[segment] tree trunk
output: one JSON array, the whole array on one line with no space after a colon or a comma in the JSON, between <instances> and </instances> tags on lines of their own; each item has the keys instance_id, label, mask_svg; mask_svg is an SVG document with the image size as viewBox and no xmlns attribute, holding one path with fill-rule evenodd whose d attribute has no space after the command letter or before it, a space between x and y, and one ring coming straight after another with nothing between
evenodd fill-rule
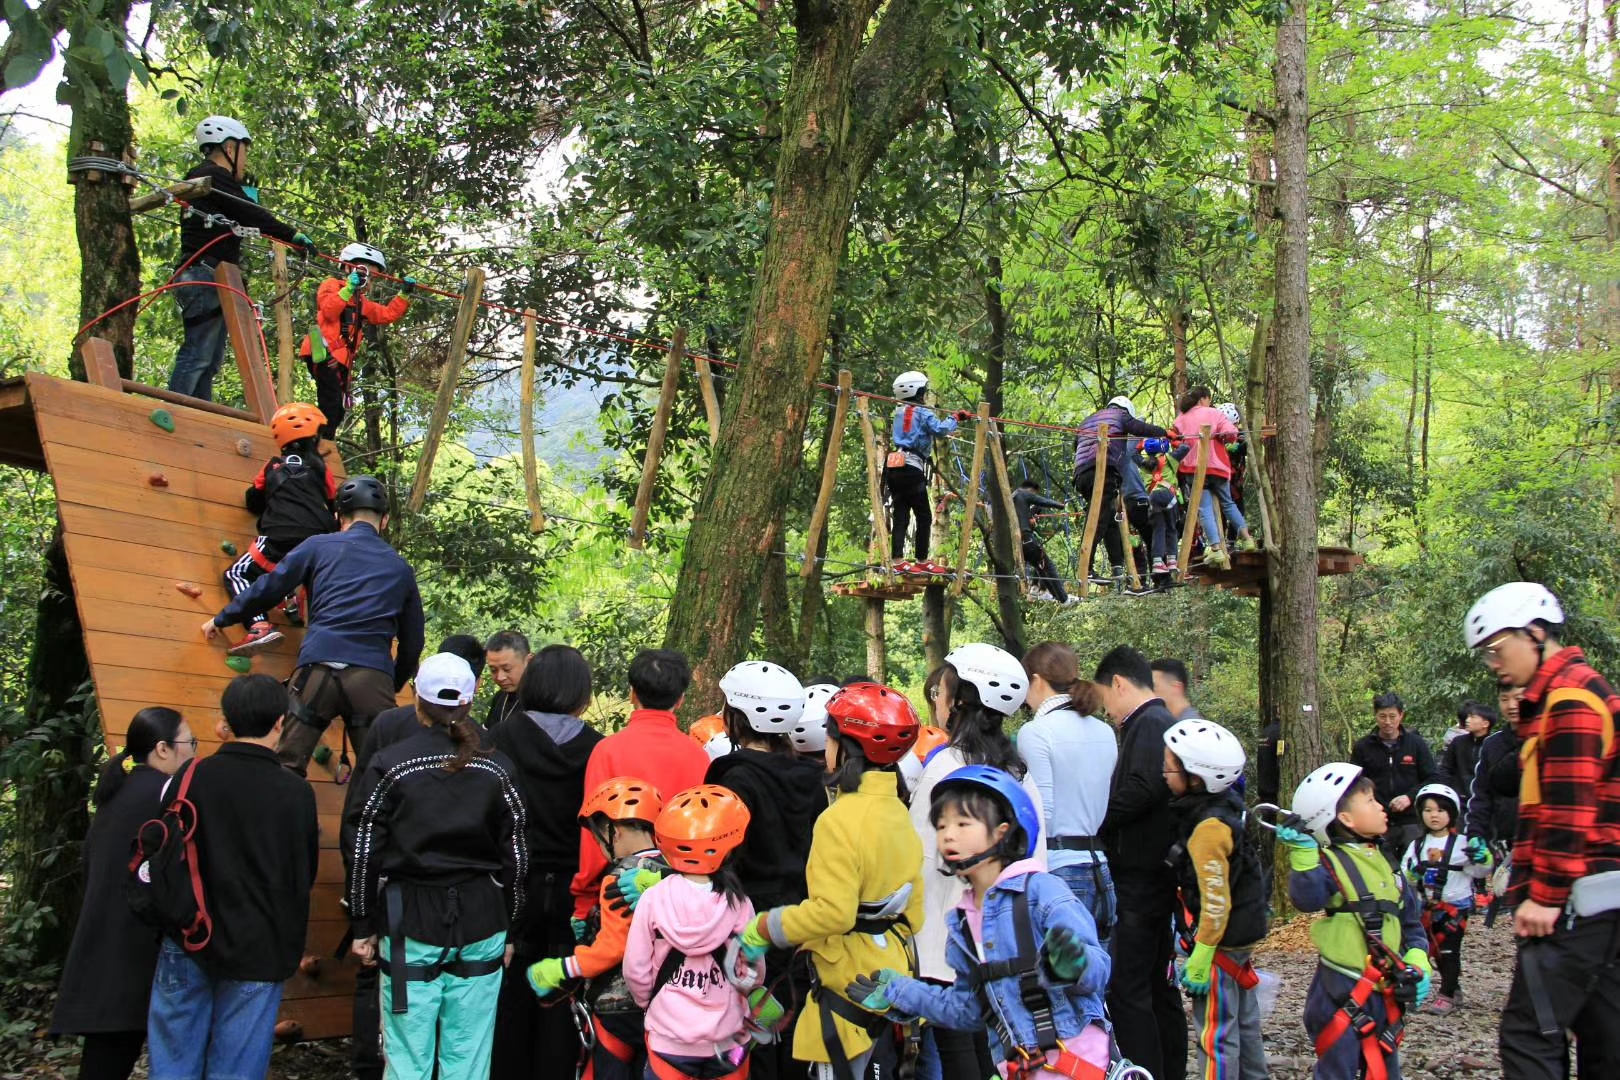
<instances>
[{"instance_id":1,"label":"tree trunk","mask_svg":"<svg viewBox=\"0 0 1620 1080\"><path fill-rule=\"evenodd\" d=\"M801 665L796 659L797 642L789 597L785 557L773 552L767 558L760 604L761 608L766 659L795 671L801 670ZM782 535L779 526L775 533Z\"/></svg>"},{"instance_id":2,"label":"tree trunk","mask_svg":"<svg viewBox=\"0 0 1620 1080\"><path fill-rule=\"evenodd\" d=\"M1179 409L1179 400L1188 391L1188 364L1186 315L1181 304L1176 302L1170 305L1168 312L1173 355L1173 369L1172 388Z\"/></svg>"},{"instance_id":3,"label":"tree trunk","mask_svg":"<svg viewBox=\"0 0 1620 1080\"><path fill-rule=\"evenodd\" d=\"M779 542L777 525L801 466L803 433L821 364L853 200L866 176L899 131L916 119L945 59L934 47L939 16L925 11L921 0L891 0L875 32L867 34L879 0L801 0L795 6L796 56L782 108L782 133L768 230L739 349L741 369L727 400L721 434L689 534L666 633L668 645L687 651L697 676L689 707L703 711L713 704L717 677L743 655L756 622L766 558Z\"/></svg>"},{"instance_id":4,"label":"tree trunk","mask_svg":"<svg viewBox=\"0 0 1620 1080\"><path fill-rule=\"evenodd\" d=\"M1016 657L1026 652L1020 583L1016 578L1015 546L1019 543L1017 527L1002 509L1010 500L1011 492L1004 492L1000 472L988 463L985 472L991 521L989 555L995 578L998 609L1004 647ZM1003 303L1001 275L1002 267L999 255L991 255L988 261L988 273L984 293L989 334L983 395L992 415L1000 416L1004 407L1004 377L1007 346L1007 313Z\"/></svg>"},{"instance_id":5,"label":"tree trunk","mask_svg":"<svg viewBox=\"0 0 1620 1080\"><path fill-rule=\"evenodd\" d=\"M1275 461L1280 482L1277 487L1281 542L1271 562L1272 624L1268 631L1275 658L1270 699L1280 716L1287 753L1283 762L1285 791L1325 759L1325 749L1317 699L1317 647L1318 625L1317 556L1318 513L1310 404L1311 377L1310 360L1307 41L1305 0L1294 0L1278 30L1274 73L1277 102L1275 153L1277 172L1277 213L1281 220L1275 259L1275 353L1270 367L1278 405L1273 417L1277 427Z\"/></svg>"}]
</instances>

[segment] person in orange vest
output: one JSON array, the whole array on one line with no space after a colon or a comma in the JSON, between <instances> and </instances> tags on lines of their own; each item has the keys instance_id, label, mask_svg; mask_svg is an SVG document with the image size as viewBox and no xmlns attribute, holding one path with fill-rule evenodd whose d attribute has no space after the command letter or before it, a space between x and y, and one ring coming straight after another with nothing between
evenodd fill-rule
<instances>
[{"instance_id":1,"label":"person in orange vest","mask_svg":"<svg viewBox=\"0 0 1620 1080\"><path fill-rule=\"evenodd\" d=\"M384 306L367 298L366 294L372 274L386 271L386 259L380 250L364 243L351 243L340 251L340 263L350 268L346 278L331 277L322 282L317 291L317 334L306 335L299 351L317 387L317 403L326 420L320 430L321 439L333 439L350 406L353 365L370 328L393 323L405 315L416 284L412 277L405 277L396 296Z\"/></svg>"}]
</instances>

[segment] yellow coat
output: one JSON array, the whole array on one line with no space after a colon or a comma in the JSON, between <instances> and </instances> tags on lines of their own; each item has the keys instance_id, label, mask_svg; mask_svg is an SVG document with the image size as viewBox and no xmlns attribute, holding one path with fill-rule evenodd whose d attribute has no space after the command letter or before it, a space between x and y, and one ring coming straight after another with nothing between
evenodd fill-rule
<instances>
[{"instance_id":1,"label":"yellow coat","mask_svg":"<svg viewBox=\"0 0 1620 1080\"><path fill-rule=\"evenodd\" d=\"M816 821L806 871L809 898L801 904L774 909L769 915L770 936L782 947L800 946L810 954L823 992L841 995L854 976L888 968L914 975L899 931L881 936L853 933L858 903L884 900L909 883L912 891L904 913L913 933L920 928L924 914L922 849L904 804L898 798L896 773L872 770L863 774L858 792L842 794ZM813 1003L807 1004L797 1024L793 1050L795 1059L827 1063L829 1055L822 1038L820 1010ZM835 1016L834 1021L845 1054L851 1059L865 1052L873 1043L863 1030Z\"/></svg>"}]
</instances>

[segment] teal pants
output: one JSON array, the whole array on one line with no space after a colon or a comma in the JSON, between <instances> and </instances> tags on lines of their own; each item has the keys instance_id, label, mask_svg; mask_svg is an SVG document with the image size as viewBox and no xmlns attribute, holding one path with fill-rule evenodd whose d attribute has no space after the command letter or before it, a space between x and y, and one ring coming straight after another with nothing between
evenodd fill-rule
<instances>
[{"instance_id":1,"label":"teal pants","mask_svg":"<svg viewBox=\"0 0 1620 1080\"><path fill-rule=\"evenodd\" d=\"M386 1080L432 1080L436 1062L440 1080L488 1080L496 1007L502 979L500 970L484 976L466 979L442 974L433 981L408 981L408 1012L395 1015L390 1008L392 977L385 973L380 978ZM484 960L502 957L507 935L503 932L452 951L444 960ZM428 965L440 962L443 947L405 938L406 962L411 965Z\"/></svg>"}]
</instances>

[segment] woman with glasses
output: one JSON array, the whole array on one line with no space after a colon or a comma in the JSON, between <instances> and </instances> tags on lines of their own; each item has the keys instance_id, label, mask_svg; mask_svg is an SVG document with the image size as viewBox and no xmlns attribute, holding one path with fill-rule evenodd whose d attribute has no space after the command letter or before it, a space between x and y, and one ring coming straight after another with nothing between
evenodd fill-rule
<instances>
[{"instance_id":1,"label":"woman with glasses","mask_svg":"<svg viewBox=\"0 0 1620 1080\"><path fill-rule=\"evenodd\" d=\"M159 948L159 934L133 916L125 895L131 841L142 824L160 814L162 792L170 777L197 754L198 741L179 712L165 707L149 707L134 714L122 748L104 767L92 797L97 808L84 847L85 895L63 973L51 1028L52 1035L83 1035L84 1042L79 1074L81 1080L127 1080L142 1050L146 1036L149 996Z\"/></svg>"}]
</instances>

